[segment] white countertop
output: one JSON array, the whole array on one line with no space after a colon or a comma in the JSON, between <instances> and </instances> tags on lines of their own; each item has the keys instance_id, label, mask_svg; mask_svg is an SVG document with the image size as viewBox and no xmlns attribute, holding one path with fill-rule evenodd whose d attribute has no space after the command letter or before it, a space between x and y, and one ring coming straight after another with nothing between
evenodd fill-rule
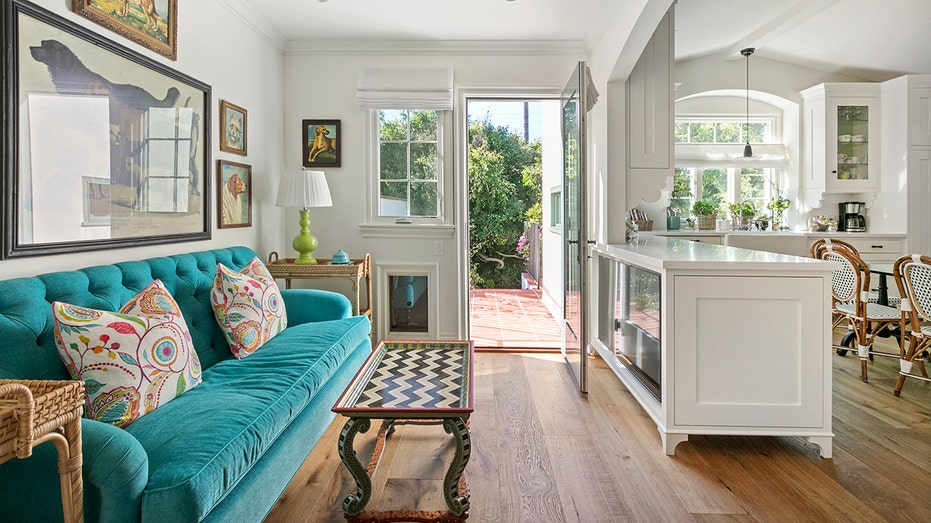
<instances>
[{"instance_id":1,"label":"white countertop","mask_svg":"<svg viewBox=\"0 0 931 523\"><path fill-rule=\"evenodd\" d=\"M650 269L659 270L692 269L702 270L733 271L777 270L781 272L820 271L830 271L839 268L839 264L810 258L779 254L666 237L655 235L644 235L628 244L597 244L594 250L626 262ZM783 233L765 232L760 234L785 234Z\"/></svg>"},{"instance_id":2,"label":"white countertop","mask_svg":"<svg viewBox=\"0 0 931 523\"><path fill-rule=\"evenodd\" d=\"M800 236L811 237L850 238L906 238L906 233L884 233L862 232L819 232L797 231L747 231L739 230L727 231L684 229L678 230L665 230L645 231L638 233L642 236L721 236L731 234L745 236L796 237Z\"/></svg>"}]
</instances>

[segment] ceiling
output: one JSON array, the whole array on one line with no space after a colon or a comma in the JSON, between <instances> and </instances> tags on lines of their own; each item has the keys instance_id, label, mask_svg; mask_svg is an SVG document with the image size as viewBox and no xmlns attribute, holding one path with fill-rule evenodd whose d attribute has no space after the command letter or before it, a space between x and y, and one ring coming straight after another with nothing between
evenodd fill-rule
<instances>
[{"instance_id":1,"label":"ceiling","mask_svg":"<svg viewBox=\"0 0 931 523\"><path fill-rule=\"evenodd\" d=\"M756 47L758 56L879 82L904 73L931 73L931 11L927 0L679 0L676 10L676 57L678 61L710 55L739 59L740 48ZM239 0L288 41L320 40L419 41L550 41L592 45L601 36L627 0L378 0Z\"/></svg>"}]
</instances>

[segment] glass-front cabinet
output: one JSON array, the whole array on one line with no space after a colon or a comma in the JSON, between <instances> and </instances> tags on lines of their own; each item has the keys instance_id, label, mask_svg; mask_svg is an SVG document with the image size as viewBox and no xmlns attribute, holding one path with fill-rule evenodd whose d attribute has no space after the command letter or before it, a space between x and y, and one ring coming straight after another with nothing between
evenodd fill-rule
<instances>
[{"instance_id":1,"label":"glass-front cabinet","mask_svg":"<svg viewBox=\"0 0 931 523\"><path fill-rule=\"evenodd\" d=\"M871 83L825 83L801 92L804 101L803 120L804 127L803 162L805 189L819 189L827 193L850 192L871 192L879 189L880 141L880 85Z\"/></svg>"}]
</instances>

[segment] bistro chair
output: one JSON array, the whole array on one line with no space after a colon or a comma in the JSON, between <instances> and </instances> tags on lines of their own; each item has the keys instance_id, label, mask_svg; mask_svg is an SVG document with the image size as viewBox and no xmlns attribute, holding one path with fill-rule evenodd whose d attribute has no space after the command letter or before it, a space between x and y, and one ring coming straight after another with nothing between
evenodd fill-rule
<instances>
[{"instance_id":1,"label":"bistro chair","mask_svg":"<svg viewBox=\"0 0 931 523\"><path fill-rule=\"evenodd\" d=\"M832 292L833 300L832 313L842 318L834 322L835 326L846 320L855 335L858 355L861 361L861 378L864 382L868 381L867 364L872 355L895 357L900 355L874 350L872 346L875 338L885 331L892 332L901 322L901 312L896 308L867 301L870 279L869 267L855 252L843 247L836 247L832 241L819 251L811 251L818 253L820 259L841 263L842 267L832 273Z\"/></svg>"},{"instance_id":2,"label":"bistro chair","mask_svg":"<svg viewBox=\"0 0 931 523\"><path fill-rule=\"evenodd\" d=\"M816 239L811 244L809 250L810 257L820 259L823 252L830 247L834 249L845 249L855 254L860 258L860 253L856 247L850 243L842 240L828 238ZM879 293L874 290L870 290L867 298L868 302L877 303L879 300ZM901 300L899 296L888 296L888 306L898 307ZM838 323L834 323L836 328Z\"/></svg>"},{"instance_id":3,"label":"bistro chair","mask_svg":"<svg viewBox=\"0 0 931 523\"><path fill-rule=\"evenodd\" d=\"M922 358L931 345L931 271L931 256L915 255L903 256L896 260L893 266L894 277L902 299L901 316L902 341L900 345L900 371L894 391L895 396L900 395L906 378L911 377L925 381L931 381L928 375ZM920 375L912 374L914 364L917 364Z\"/></svg>"}]
</instances>

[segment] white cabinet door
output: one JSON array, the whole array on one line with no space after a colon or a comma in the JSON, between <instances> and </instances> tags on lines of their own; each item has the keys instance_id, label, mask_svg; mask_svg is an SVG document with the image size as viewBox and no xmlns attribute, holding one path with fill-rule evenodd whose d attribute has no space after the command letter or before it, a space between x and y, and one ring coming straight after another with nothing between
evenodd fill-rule
<instances>
[{"instance_id":1,"label":"white cabinet door","mask_svg":"<svg viewBox=\"0 0 931 523\"><path fill-rule=\"evenodd\" d=\"M671 170L668 174L672 175L673 117L672 84L673 47L672 12L664 16L631 73L627 82L628 138L628 164L631 169L648 169Z\"/></svg>"},{"instance_id":2,"label":"white cabinet door","mask_svg":"<svg viewBox=\"0 0 931 523\"><path fill-rule=\"evenodd\" d=\"M824 423L825 379L830 382L829 352L830 343L825 330L829 326L826 282L823 278L760 276L735 277L675 276L673 281L675 296L673 324L674 422L676 426L765 427L821 427Z\"/></svg>"},{"instance_id":3,"label":"white cabinet door","mask_svg":"<svg viewBox=\"0 0 931 523\"><path fill-rule=\"evenodd\" d=\"M879 189L880 143L880 120L879 97L830 97L826 98L825 139L825 187L828 192L874 191Z\"/></svg>"},{"instance_id":4,"label":"white cabinet door","mask_svg":"<svg viewBox=\"0 0 931 523\"><path fill-rule=\"evenodd\" d=\"M931 87L913 87L909 89L908 102L909 132L909 145L914 146L931 146Z\"/></svg>"}]
</instances>

